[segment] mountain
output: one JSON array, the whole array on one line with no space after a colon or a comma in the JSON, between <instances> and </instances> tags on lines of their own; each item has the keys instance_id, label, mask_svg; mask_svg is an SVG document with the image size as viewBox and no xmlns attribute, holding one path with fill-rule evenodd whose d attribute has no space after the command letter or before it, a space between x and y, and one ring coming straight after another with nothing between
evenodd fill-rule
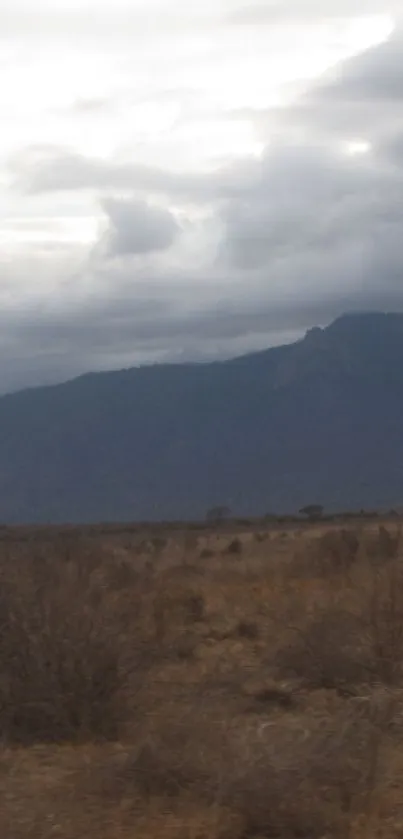
<instances>
[{"instance_id":1,"label":"mountain","mask_svg":"<svg viewBox=\"0 0 403 839\"><path fill-rule=\"evenodd\" d=\"M325 329L311 329L302 341L227 361L202 364L159 365L108 373L90 374L57 386L31 389L0 397L0 520L6 523L79 522L203 517L208 507L224 504L240 515L263 514L269 511L294 512L305 504L321 502L328 510L387 507L403 502L403 314L362 314L342 316Z\"/></svg>"}]
</instances>

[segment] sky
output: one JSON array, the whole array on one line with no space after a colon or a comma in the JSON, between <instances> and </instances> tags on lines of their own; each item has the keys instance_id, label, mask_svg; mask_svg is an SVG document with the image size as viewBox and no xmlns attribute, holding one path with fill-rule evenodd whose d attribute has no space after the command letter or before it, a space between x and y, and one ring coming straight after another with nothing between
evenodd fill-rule
<instances>
[{"instance_id":1,"label":"sky","mask_svg":"<svg viewBox=\"0 0 403 839\"><path fill-rule=\"evenodd\" d=\"M297 339L313 325L325 325L344 312L367 310L403 311L403 0L269 0L248 4L241 0L50 0L3 0L0 10L0 114L0 392L61 381L90 370L115 369L148 363L224 358Z\"/></svg>"}]
</instances>

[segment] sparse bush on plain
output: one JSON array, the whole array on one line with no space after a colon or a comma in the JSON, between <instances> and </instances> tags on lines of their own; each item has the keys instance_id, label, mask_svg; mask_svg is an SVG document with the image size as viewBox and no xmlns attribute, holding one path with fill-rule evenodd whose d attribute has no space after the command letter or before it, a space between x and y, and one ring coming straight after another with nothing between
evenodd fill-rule
<instances>
[{"instance_id":1,"label":"sparse bush on plain","mask_svg":"<svg viewBox=\"0 0 403 839\"><path fill-rule=\"evenodd\" d=\"M236 816L236 830L230 836L273 837L280 839L297 839L301 837L347 836L354 820L359 812L369 817L371 796L383 767L381 736L368 715L349 706L333 717L307 718L304 727L282 723L272 727L263 726L258 722L249 730L247 740L244 733L224 723L213 725L202 715L198 718L187 715L181 723L164 725L148 737L143 746L104 767L102 775L102 792L121 801L140 795L146 799L161 797L169 811L183 795L189 795L202 806L221 807Z\"/></svg>"},{"instance_id":2,"label":"sparse bush on plain","mask_svg":"<svg viewBox=\"0 0 403 839\"><path fill-rule=\"evenodd\" d=\"M244 638L248 640L256 640L259 638L260 632L259 626L256 621L241 620L238 624L236 628L236 633L239 637Z\"/></svg>"},{"instance_id":3,"label":"sparse bush on plain","mask_svg":"<svg viewBox=\"0 0 403 839\"><path fill-rule=\"evenodd\" d=\"M363 636L363 625L359 617L341 607L318 607L307 616L306 624L291 627L291 638L284 647L280 649L277 655L277 663L279 670L301 679L311 688L344 690L366 681L371 673L369 651Z\"/></svg>"},{"instance_id":4,"label":"sparse bush on plain","mask_svg":"<svg viewBox=\"0 0 403 839\"><path fill-rule=\"evenodd\" d=\"M361 718L353 708L331 718L325 717L317 721L306 719L306 730L281 726L266 728L263 735L250 743L247 758L239 762L237 771L228 774L228 782L224 789L223 802L242 817L245 836L320 839L325 836L346 837L349 833L356 813L366 809L373 790L373 781L369 769L374 750L380 751L379 737L368 720Z\"/></svg>"},{"instance_id":5,"label":"sparse bush on plain","mask_svg":"<svg viewBox=\"0 0 403 839\"><path fill-rule=\"evenodd\" d=\"M153 601L153 611L155 631L155 638L160 645L168 644L182 636L189 624L201 622L205 617L205 601L202 591L200 591L192 577L190 567L188 571L191 578L186 578L185 571L187 567L183 566L183 580L180 576L172 575L161 579L160 583L155 586Z\"/></svg>"},{"instance_id":6,"label":"sparse bush on plain","mask_svg":"<svg viewBox=\"0 0 403 839\"><path fill-rule=\"evenodd\" d=\"M209 548L203 548L200 553L199 555L200 559L208 559L213 558L215 555L215 551Z\"/></svg>"},{"instance_id":7,"label":"sparse bush on plain","mask_svg":"<svg viewBox=\"0 0 403 839\"><path fill-rule=\"evenodd\" d=\"M10 564L3 565L0 576L0 737L7 742L31 743L118 739L126 709L125 692L135 657L135 636L131 651L132 661L125 657L124 631L128 613L123 614L124 600L116 609L114 599L106 594L101 582L78 563L62 564L53 557L30 562L22 559L14 569Z\"/></svg>"},{"instance_id":8,"label":"sparse bush on plain","mask_svg":"<svg viewBox=\"0 0 403 839\"><path fill-rule=\"evenodd\" d=\"M360 542L359 534L355 530L341 528L340 530L330 530L317 540L317 549L315 559L318 568L321 563L324 571L344 571L348 570L358 557Z\"/></svg>"},{"instance_id":9,"label":"sparse bush on plain","mask_svg":"<svg viewBox=\"0 0 403 839\"><path fill-rule=\"evenodd\" d=\"M340 528L328 530L319 536L306 541L300 548L297 541L297 548L292 565L292 571L295 576L310 578L316 575L325 579L334 576L344 575L349 573L364 551L362 540L359 532L353 529Z\"/></svg>"},{"instance_id":10,"label":"sparse bush on plain","mask_svg":"<svg viewBox=\"0 0 403 839\"><path fill-rule=\"evenodd\" d=\"M403 566L401 562L396 560L381 567L372 568L368 581L368 590L367 635L369 640L370 656L376 674L379 679L388 684L401 684L403 676Z\"/></svg>"},{"instance_id":11,"label":"sparse bush on plain","mask_svg":"<svg viewBox=\"0 0 403 839\"><path fill-rule=\"evenodd\" d=\"M389 559L395 559L398 555L400 546L401 532L399 527L393 534L385 526L381 525L378 530L378 534L369 543L369 551L370 555L377 558L382 561Z\"/></svg>"},{"instance_id":12,"label":"sparse bush on plain","mask_svg":"<svg viewBox=\"0 0 403 839\"><path fill-rule=\"evenodd\" d=\"M224 552L225 553L231 555L238 555L242 553L243 547L242 542L239 538L235 538L229 543Z\"/></svg>"},{"instance_id":13,"label":"sparse bush on plain","mask_svg":"<svg viewBox=\"0 0 403 839\"><path fill-rule=\"evenodd\" d=\"M161 537L155 537L150 540L155 553L155 554L159 555L166 549L168 542L167 538Z\"/></svg>"},{"instance_id":14,"label":"sparse bush on plain","mask_svg":"<svg viewBox=\"0 0 403 839\"><path fill-rule=\"evenodd\" d=\"M276 708L280 708L283 710L294 710L298 704L292 691L274 683L271 685L267 685L257 690L253 697L255 702L262 708L266 710L271 707Z\"/></svg>"},{"instance_id":15,"label":"sparse bush on plain","mask_svg":"<svg viewBox=\"0 0 403 839\"><path fill-rule=\"evenodd\" d=\"M305 615L303 607L295 625L290 625L286 644L277 651L277 663L280 669L305 680L310 687L345 690L357 685L382 683L401 686L403 677L403 567L400 561L388 562L382 566L372 565L369 560L359 571L355 580L351 580L344 600L334 599L331 584L321 603L306 606Z\"/></svg>"}]
</instances>

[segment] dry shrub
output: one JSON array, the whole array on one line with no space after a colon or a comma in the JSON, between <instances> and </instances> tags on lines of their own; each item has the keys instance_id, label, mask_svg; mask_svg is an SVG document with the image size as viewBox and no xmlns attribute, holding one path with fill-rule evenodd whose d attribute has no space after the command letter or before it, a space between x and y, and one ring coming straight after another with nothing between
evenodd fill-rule
<instances>
[{"instance_id":1,"label":"dry shrub","mask_svg":"<svg viewBox=\"0 0 403 839\"><path fill-rule=\"evenodd\" d=\"M338 606L318 606L302 625L290 627L291 635L289 642L278 651L276 658L276 663L280 671L303 680L311 688L320 688L344 690L352 685L367 681L371 670L371 661L368 648L363 637L363 628L361 618Z\"/></svg>"},{"instance_id":2,"label":"dry shrub","mask_svg":"<svg viewBox=\"0 0 403 839\"><path fill-rule=\"evenodd\" d=\"M341 593L334 591L331 580L324 586L319 597L313 604L306 600L302 591L298 604L294 608L295 620L290 622L284 636L286 642L281 645L276 657L276 663L279 670L303 679L306 684L313 688L324 688L345 690L354 685L383 683L400 686L403 676L403 564L398 560L386 562L382 567L367 560L358 566Z\"/></svg>"},{"instance_id":3,"label":"dry shrub","mask_svg":"<svg viewBox=\"0 0 403 839\"><path fill-rule=\"evenodd\" d=\"M188 714L181 723L160 726L140 748L106 764L95 780L102 797L112 797L116 802L160 797L170 801L165 806L168 812L178 807L172 800L185 797L199 802L200 807L220 807L234 816L237 830L233 837L275 837L279 839L318 838L325 835L345 837L348 827L357 814L368 810L378 772L381 735L368 717L350 706L334 717L306 718L303 725L279 723L275 725L233 726L205 717ZM374 753L377 763L374 770Z\"/></svg>"},{"instance_id":4,"label":"dry shrub","mask_svg":"<svg viewBox=\"0 0 403 839\"><path fill-rule=\"evenodd\" d=\"M399 526L393 534L385 526L380 525L376 534L368 534L365 541L366 550L369 557L373 560L377 560L381 562L397 558L399 554L401 541L401 529Z\"/></svg>"},{"instance_id":5,"label":"dry shrub","mask_svg":"<svg viewBox=\"0 0 403 839\"><path fill-rule=\"evenodd\" d=\"M228 545L223 552L224 554L233 555L238 555L242 553L243 547L242 541L238 538L234 538Z\"/></svg>"},{"instance_id":6,"label":"dry shrub","mask_svg":"<svg viewBox=\"0 0 403 839\"><path fill-rule=\"evenodd\" d=\"M109 553L104 544L96 541L88 535L73 528L69 531L57 533L39 538L30 545L29 541L23 555L28 559L39 562L48 560L63 561L75 564L78 560L83 571L90 573L104 568L109 558Z\"/></svg>"},{"instance_id":7,"label":"dry shrub","mask_svg":"<svg viewBox=\"0 0 403 839\"><path fill-rule=\"evenodd\" d=\"M163 716L156 716L149 719L142 739L137 746L106 762L94 779L94 789L99 791L103 797L108 796L118 800L136 799L139 795L150 798L158 796L170 798L193 792L199 797L214 798L215 768L217 761L225 760L225 751L228 747L226 727L224 723L205 715L196 702L191 708L183 709L182 714L168 706Z\"/></svg>"},{"instance_id":8,"label":"dry shrub","mask_svg":"<svg viewBox=\"0 0 403 839\"><path fill-rule=\"evenodd\" d=\"M183 541L183 545L185 557L194 555L197 550L199 542L199 539L197 535L191 531L187 531L184 536Z\"/></svg>"},{"instance_id":9,"label":"dry shrub","mask_svg":"<svg viewBox=\"0 0 403 839\"><path fill-rule=\"evenodd\" d=\"M107 586L111 591L129 590L138 585L140 581L140 575L133 562L123 559L117 561L109 564L105 569L104 579Z\"/></svg>"},{"instance_id":10,"label":"dry shrub","mask_svg":"<svg viewBox=\"0 0 403 839\"><path fill-rule=\"evenodd\" d=\"M260 629L258 624L256 621L240 620L236 627L236 635L241 638L249 640L254 641L258 639L260 634Z\"/></svg>"},{"instance_id":11,"label":"dry shrub","mask_svg":"<svg viewBox=\"0 0 403 839\"><path fill-rule=\"evenodd\" d=\"M225 805L242 817L244 824L244 836L257 837L269 836L286 838L336 836L345 838L356 813L368 807L367 799L372 791L372 779L369 775L375 736L373 726L350 709L332 718L307 721L305 730L273 726L265 729L262 736L247 744L247 759L236 763L223 792L222 800Z\"/></svg>"},{"instance_id":12,"label":"dry shrub","mask_svg":"<svg viewBox=\"0 0 403 839\"><path fill-rule=\"evenodd\" d=\"M260 688L254 693L253 697L255 704L250 710L256 711L261 710L265 712L271 708L275 709L280 708L286 711L295 709L298 705L297 698L290 689L277 684L273 682Z\"/></svg>"},{"instance_id":13,"label":"dry shrub","mask_svg":"<svg viewBox=\"0 0 403 839\"><path fill-rule=\"evenodd\" d=\"M160 644L169 643L181 638L187 626L202 622L205 618L206 607L204 594L201 588L199 574L193 567L184 565L175 567L165 574L161 574L155 583L153 595L153 613L156 639Z\"/></svg>"},{"instance_id":14,"label":"dry shrub","mask_svg":"<svg viewBox=\"0 0 403 839\"><path fill-rule=\"evenodd\" d=\"M215 554L214 550L207 548L203 548L205 549L202 549L199 555L200 560L201 559L208 559L212 558L216 555Z\"/></svg>"},{"instance_id":15,"label":"dry shrub","mask_svg":"<svg viewBox=\"0 0 403 839\"><path fill-rule=\"evenodd\" d=\"M339 530L330 530L314 541L310 547L306 557L306 566L312 574L318 573L327 574L333 572L343 572L348 571L356 560L358 556L360 545L360 534L353 530L349 529L343 529Z\"/></svg>"},{"instance_id":16,"label":"dry shrub","mask_svg":"<svg viewBox=\"0 0 403 839\"><path fill-rule=\"evenodd\" d=\"M128 639L128 615L121 597L119 602L102 586L97 577L77 562L62 563L55 557L33 561L20 560L14 567L11 563L2 564L0 585L0 658L2 666L0 677L0 735L4 741L23 743L54 742L117 738L126 713L125 689L136 660L136 636Z\"/></svg>"},{"instance_id":17,"label":"dry shrub","mask_svg":"<svg viewBox=\"0 0 403 839\"><path fill-rule=\"evenodd\" d=\"M367 584L368 588L367 596L368 610L366 617L368 624L367 632L371 658L375 672L380 680L389 684L398 684L402 681L403 653L403 566L401 561L392 561L385 566L372 568Z\"/></svg>"},{"instance_id":18,"label":"dry shrub","mask_svg":"<svg viewBox=\"0 0 403 839\"><path fill-rule=\"evenodd\" d=\"M166 549L168 542L167 538L161 537L153 537L150 541L152 546L155 553L155 554L159 555Z\"/></svg>"}]
</instances>

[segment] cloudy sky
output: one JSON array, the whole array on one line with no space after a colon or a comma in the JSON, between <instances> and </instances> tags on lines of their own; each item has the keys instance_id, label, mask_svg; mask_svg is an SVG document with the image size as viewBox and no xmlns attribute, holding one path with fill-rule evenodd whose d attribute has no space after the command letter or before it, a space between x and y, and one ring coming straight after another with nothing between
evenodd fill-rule
<instances>
[{"instance_id":1,"label":"cloudy sky","mask_svg":"<svg viewBox=\"0 0 403 839\"><path fill-rule=\"evenodd\" d=\"M403 310L403 0L239 0L3 0L0 10L0 114L0 391L62 380L82 372L159 361L220 358L295 339L314 323L323 325L345 311L368 309Z\"/></svg>"}]
</instances>

